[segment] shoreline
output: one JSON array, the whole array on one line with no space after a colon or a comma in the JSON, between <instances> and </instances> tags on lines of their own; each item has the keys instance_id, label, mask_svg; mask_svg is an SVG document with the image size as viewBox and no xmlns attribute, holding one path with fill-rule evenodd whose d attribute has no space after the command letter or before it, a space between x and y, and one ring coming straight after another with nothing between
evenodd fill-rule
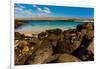
<instances>
[{"instance_id":1,"label":"shoreline","mask_svg":"<svg viewBox=\"0 0 100 69\"><path fill-rule=\"evenodd\" d=\"M44 29L38 30L40 29L36 30L38 29L32 30L19 30L14 32L19 32L20 34L24 34L26 36L32 36L34 33L34 35L38 35L39 33L44 32L47 30L60 29L63 31L66 30L77 29L74 27L70 28L62 28L64 29L60 28L54 28L48 29Z\"/></svg>"},{"instance_id":2,"label":"shoreline","mask_svg":"<svg viewBox=\"0 0 100 69\"><path fill-rule=\"evenodd\" d=\"M59 60L62 61L66 62L70 62L69 60L73 61L74 62L79 62L79 60L75 61L71 58L66 54L73 56L78 59L80 59L80 61L94 61L94 46L93 42L94 38L94 26L90 23L86 23L88 24L78 25L77 25L75 29L66 29L66 30L58 28L54 29L48 29L44 31L40 32L42 31L32 32L34 31L20 31L20 33L19 32L15 32L15 50L14 48L15 54L15 65L26 65L24 64L28 63L28 65L33 64L44 64L44 62L49 63L60 63ZM56 59L50 60L52 59L46 56L55 56L54 58L58 55L56 54L60 54ZM67 58L68 58L70 59L66 59L65 58L64 54L65 54ZM42 61L38 59L42 59L44 61ZM20 34L22 33L23 33L25 34ZM21 52L18 51L20 50ZM85 57L86 59L83 58ZM54 61L56 62L51 62ZM35 53L35 57L34 55ZM41 57L42 56L44 57ZM63 58L60 58L61 57ZM49 60L46 60L47 59Z\"/></svg>"}]
</instances>

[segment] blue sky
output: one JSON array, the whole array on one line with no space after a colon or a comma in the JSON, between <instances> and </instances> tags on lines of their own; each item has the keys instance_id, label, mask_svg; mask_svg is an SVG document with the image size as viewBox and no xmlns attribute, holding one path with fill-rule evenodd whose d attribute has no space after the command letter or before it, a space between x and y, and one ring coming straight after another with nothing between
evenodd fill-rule
<instances>
[{"instance_id":1,"label":"blue sky","mask_svg":"<svg viewBox=\"0 0 100 69\"><path fill-rule=\"evenodd\" d=\"M61 6L55 6L45 5L41 5L27 4L15 4L15 9L14 7L15 12L14 10L15 16L15 18L24 18L39 17L62 17L77 18L93 18L94 16L94 9L93 8L89 8L75 7Z\"/></svg>"}]
</instances>

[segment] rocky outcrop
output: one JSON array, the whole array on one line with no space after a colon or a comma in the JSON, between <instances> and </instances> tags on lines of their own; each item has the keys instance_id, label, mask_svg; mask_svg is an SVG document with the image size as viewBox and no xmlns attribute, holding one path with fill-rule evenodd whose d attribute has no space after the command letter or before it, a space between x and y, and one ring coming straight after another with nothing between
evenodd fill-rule
<instances>
[{"instance_id":1,"label":"rocky outcrop","mask_svg":"<svg viewBox=\"0 0 100 69\"><path fill-rule=\"evenodd\" d=\"M32 54L32 56L30 56L29 60L26 62L29 64L41 64L45 62L53 53L53 50L51 45L49 41L48 40L44 40L41 44L39 48L37 49L35 53Z\"/></svg>"},{"instance_id":2,"label":"rocky outcrop","mask_svg":"<svg viewBox=\"0 0 100 69\"><path fill-rule=\"evenodd\" d=\"M42 32L38 34L38 39L42 40L46 38L47 34L46 32Z\"/></svg>"},{"instance_id":3,"label":"rocky outcrop","mask_svg":"<svg viewBox=\"0 0 100 69\"><path fill-rule=\"evenodd\" d=\"M15 20L15 28L17 28L22 25L24 24L24 22Z\"/></svg>"},{"instance_id":4,"label":"rocky outcrop","mask_svg":"<svg viewBox=\"0 0 100 69\"><path fill-rule=\"evenodd\" d=\"M72 44L70 40L65 40L63 41L59 41L57 44L56 48L54 49L56 49L56 53L69 53L70 54L71 53L79 47L80 45L79 41L74 41Z\"/></svg>"},{"instance_id":5,"label":"rocky outcrop","mask_svg":"<svg viewBox=\"0 0 100 69\"><path fill-rule=\"evenodd\" d=\"M71 62L80 62L81 60L69 54L60 54L57 61L58 63Z\"/></svg>"},{"instance_id":6,"label":"rocky outcrop","mask_svg":"<svg viewBox=\"0 0 100 69\"><path fill-rule=\"evenodd\" d=\"M61 40L62 36L63 37L62 33L63 33L61 29L54 29L50 30L46 30L46 31L48 35L47 34L47 39L52 41L55 40L53 41L57 40Z\"/></svg>"},{"instance_id":7,"label":"rocky outcrop","mask_svg":"<svg viewBox=\"0 0 100 69\"><path fill-rule=\"evenodd\" d=\"M36 37L34 36L27 36L23 34L18 33L20 32L15 32L15 44L14 48L15 52L15 65L22 65L37 64L54 63L72 62L87 61L93 61L94 59L94 43L93 45L94 41L93 42L94 38L94 30L93 26L94 27L92 23L85 23L87 24L82 24L77 26L76 29L60 30L62 29L53 29L47 30L43 32L40 32Z\"/></svg>"}]
</instances>

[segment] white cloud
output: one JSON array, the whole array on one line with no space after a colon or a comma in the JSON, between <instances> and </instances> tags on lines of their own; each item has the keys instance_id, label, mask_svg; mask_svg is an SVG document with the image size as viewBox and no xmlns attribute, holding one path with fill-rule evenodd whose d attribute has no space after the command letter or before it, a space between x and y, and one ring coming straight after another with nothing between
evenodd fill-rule
<instances>
[{"instance_id":1,"label":"white cloud","mask_svg":"<svg viewBox=\"0 0 100 69\"><path fill-rule=\"evenodd\" d=\"M51 10L47 7L44 7L44 9L49 11Z\"/></svg>"},{"instance_id":2,"label":"white cloud","mask_svg":"<svg viewBox=\"0 0 100 69\"><path fill-rule=\"evenodd\" d=\"M48 7L44 7L43 9L37 6L38 5L33 5L33 7L37 9L39 12L46 13L51 13L51 11Z\"/></svg>"},{"instance_id":3,"label":"white cloud","mask_svg":"<svg viewBox=\"0 0 100 69\"><path fill-rule=\"evenodd\" d=\"M51 10L47 7L45 7L41 8L36 6L36 9L40 12L32 16L37 17L48 17L48 14L52 13L51 12Z\"/></svg>"},{"instance_id":4,"label":"white cloud","mask_svg":"<svg viewBox=\"0 0 100 69\"><path fill-rule=\"evenodd\" d=\"M21 6L15 6L15 10L21 11L25 8L27 7L23 6L19 5Z\"/></svg>"},{"instance_id":5,"label":"white cloud","mask_svg":"<svg viewBox=\"0 0 100 69\"><path fill-rule=\"evenodd\" d=\"M48 14L52 12L51 11L48 7L44 7L43 9L39 7L36 7L39 12L46 13Z\"/></svg>"},{"instance_id":6,"label":"white cloud","mask_svg":"<svg viewBox=\"0 0 100 69\"><path fill-rule=\"evenodd\" d=\"M15 6L15 10L22 11L24 11L22 10L26 7L19 5L21 6Z\"/></svg>"},{"instance_id":7,"label":"white cloud","mask_svg":"<svg viewBox=\"0 0 100 69\"><path fill-rule=\"evenodd\" d=\"M39 12L43 12L42 8L38 7L37 5L33 5L33 7L37 9Z\"/></svg>"},{"instance_id":8,"label":"white cloud","mask_svg":"<svg viewBox=\"0 0 100 69\"><path fill-rule=\"evenodd\" d=\"M31 10L25 10L20 7L15 7L15 12L24 14L28 15L26 14L31 15L33 14Z\"/></svg>"},{"instance_id":9,"label":"white cloud","mask_svg":"<svg viewBox=\"0 0 100 69\"><path fill-rule=\"evenodd\" d=\"M17 10L18 11L22 11L23 9L19 7L15 7L15 12Z\"/></svg>"},{"instance_id":10,"label":"white cloud","mask_svg":"<svg viewBox=\"0 0 100 69\"><path fill-rule=\"evenodd\" d=\"M37 7L37 10L40 12L44 11L40 8L38 7Z\"/></svg>"},{"instance_id":11,"label":"white cloud","mask_svg":"<svg viewBox=\"0 0 100 69\"><path fill-rule=\"evenodd\" d=\"M19 7L23 9L27 7L20 5Z\"/></svg>"},{"instance_id":12,"label":"white cloud","mask_svg":"<svg viewBox=\"0 0 100 69\"><path fill-rule=\"evenodd\" d=\"M51 11L48 7L45 7L41 8L36 5L33 5L34 9L35 7L39 13L34 13L32 10L32 9L27 10L23 9L27 7L21 6L16 6L15 8L15 12L19 14L26 15L34 17L47 17L49 13L50 15Z\"/></svg>"},{"instance_id":13,"label":"white cloud","mask_svg":"<svg viewBox=\"0 0 100 69\"><path fill-rule=\"evenodd\" d=\"M48 7L44 7L44 10L42 10L46 13L51 13L50 9Z\"/></svg>"},{"instance_id":14,"label":"white cloud","mask_svg":"<svg viewBox=\"0 0 100 69\"><path fill-rule=\"evenodd\" d=\"M32 15L33 14L31 9L29 10L25 10L23 9L27 7L21 5L19 6L15 6L15 12L24 14L28 15L26 14Z\"/></svg>"}]
</instances>

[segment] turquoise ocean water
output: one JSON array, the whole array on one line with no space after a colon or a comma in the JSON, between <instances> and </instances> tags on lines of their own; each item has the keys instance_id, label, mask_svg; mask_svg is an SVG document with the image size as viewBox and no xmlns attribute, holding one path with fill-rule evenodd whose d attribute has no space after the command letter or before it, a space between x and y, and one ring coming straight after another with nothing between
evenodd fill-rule
<instances>
[{"instance_id":1,"label":"turquoise ocean water","mask_svg":"<svg viewBox=\"0 0 100 69\"><path fill-rule=\"evenodd\" d=\"M79 24L84 24L81 22L73 22L59 21L27 21L26 23L19 27L14 30L18 32L19 31L45 31L45 30L59 28L65 30L73 28L77 28L75 27Z\"/></svg>"}]
</instances>

